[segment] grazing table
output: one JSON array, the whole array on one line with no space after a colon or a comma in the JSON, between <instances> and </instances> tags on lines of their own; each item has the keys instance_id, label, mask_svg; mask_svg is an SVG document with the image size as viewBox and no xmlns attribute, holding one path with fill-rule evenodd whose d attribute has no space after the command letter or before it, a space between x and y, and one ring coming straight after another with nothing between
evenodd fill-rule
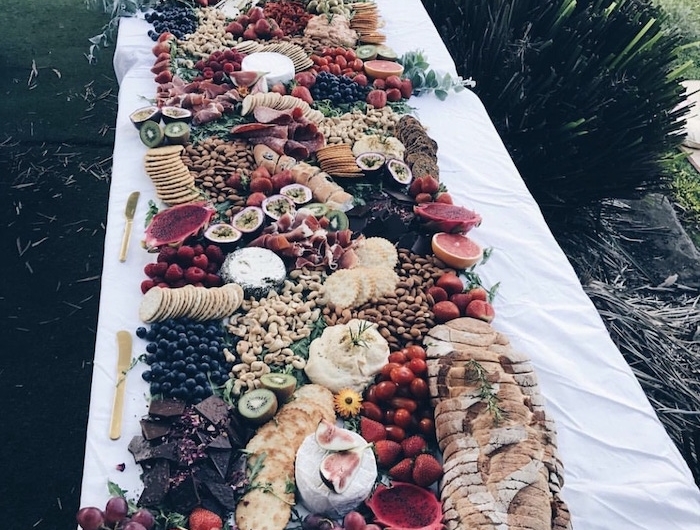
<instances>
[{"instance_id":1,"label":"grazing table","mask_svg":"<svg viewBox=\"0 0 700 530\"><path fill-rule=\"evenodd\" d=\"M478 211L484 223L469 233L475 241L494 250L489 261L476 269L486 286L501 282L494 305L497 313L493 326L511 340L513 347L531 357L549 413L556 422L560 458L563 462L565 484L562 495L572 513L573 527L579 530L610 529L686 530L700 529L700 493L684 460L656 416L635 376L610 338L596 310L584 292L570 264L556 242L499 137L478 97L467 89L442 101L430 95L408 101L437 144L441 178L457 203ZM110 479L136 497L140 490L139 469L126 449L129 442L140 430L138 419L147 413L148 386L139 376L146 366L139 362L128 374L123 433L118 441L109 440L108 429L116 376L116 331L123 329L133 332L140 324L138 313L144 265L153 259L139 247L149 199L155 199L154 188L143 168L144 148L127 116L155 95L148 24L139 18L122 19L113 63L120 85L113 167L85 459L81 506L103 506L109 494L105 483ZM419 0L378 0L380 11L386 23L387 44L399 52L423 49L432 68L456 75L454 64ZM127 262L117 261L127 197L135 189L141 192ZM134 358L143 352L145 343L134 338ZM123 462L125 471L116 469Z\"/></svg>"}]
</instances>

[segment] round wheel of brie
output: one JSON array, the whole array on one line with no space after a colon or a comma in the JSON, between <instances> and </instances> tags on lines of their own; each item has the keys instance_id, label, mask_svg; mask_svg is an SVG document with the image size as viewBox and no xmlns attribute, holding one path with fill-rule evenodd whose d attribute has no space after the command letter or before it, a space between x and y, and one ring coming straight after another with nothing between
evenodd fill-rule
<instances>
[{"instance_id":1,"label":"round wheel of brie","mask_svg":"<svg viewBox=\"0 0 700 530\"><path fill-rule=\"evenodd\" d=\"M352 436L356 438L360 447L364 446L359 467L348 487L341 493L337 493L324 483L320 473L321 461L329 452L321 448L316 441L315 434L307 436L297 452L295 464L295 479L298 492L305 507L312 513L322 513L337 519L342 517L362 503L370 494L374 485L377 475L376 459L371 447L359 434L349 431Z\"/></svg>"},{"instance_id":2,"label":"round wheel of brie","mask_svg":"<svg viewBox=\"0 0 700 530\"><path fill-rule=\"evenodd\" d=\"M295 74L295 69L293 61L288 57L280 53L272 52L256 52L245 56L241 63L241 70L245 71L266 72L264 77L269 87L277 83L287 83L293 79Z\"/></svg>"}]
</instances>

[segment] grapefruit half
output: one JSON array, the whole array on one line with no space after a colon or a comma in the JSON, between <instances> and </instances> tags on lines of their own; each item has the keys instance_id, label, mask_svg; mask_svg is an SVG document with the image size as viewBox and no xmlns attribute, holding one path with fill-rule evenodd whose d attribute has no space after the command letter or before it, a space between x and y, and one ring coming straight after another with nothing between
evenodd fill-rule
<instances>
[{"instance_id":1,"label":"grapefruit half","mask_svg":"<svg viewBox=\"0 0 700 530\"><path fill-rule=\"evenodd\" d=\"M482 259L483 255L483 249L466 235L454 233L438 232L433 235L431 242L432 249L434 254L447 265L456 269L465 269L474 265Z\"/></svg>"}]
</instances>

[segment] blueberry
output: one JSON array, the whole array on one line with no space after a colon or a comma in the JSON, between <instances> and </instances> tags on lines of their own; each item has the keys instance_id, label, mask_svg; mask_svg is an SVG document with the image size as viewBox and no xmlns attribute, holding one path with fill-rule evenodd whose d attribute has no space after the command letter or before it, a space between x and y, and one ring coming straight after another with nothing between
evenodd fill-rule
<instances>
[{"instance_id":1,"label":"blueberry","mask_svg":"<svg viewBox=\"0 0 700 530\"><path fill-rule=\"evenodd\" d=\"M200 337L197 335L193 335L189 337L189 344L194 347L198 346L200 343Z\"/></svg>"},{"instance_id":2,"label":"blueberry","mask_svg":"<svg viewBox=\"0 0 700 530\"><path fill-rule=\"evenodd\" d=\"M220 369L220 364L218 360L214 359L209 362L210 369L213 371L218 370Z\"/></svg>"},{"instance_id":3,"label":"blueberry","mask_svg":"<svg viewBox=\"0 0 700 530\"><path fill-rule=\"evenodd\" d=\"M191 389L189 390L194 389L197 384L194 378L187 378L184 383L186 388Z\"/></svg>"},{"instance_id":4,"label":"blueberry","mask_svg":"<svg viewBox=\"0 0 700 530\"><path fill-rule=\"evenodd\" d=\"M197 365L193 364L187 364L185 367L185 373L190 376L193 376L198 373Z\"/></svg>"},{"instance_id":5,"label":"blueberry","mask_svg":"<svg viewBox=\"0 0 700 530\"><path fill-rule=\"evenodd\" d=\"M168 353L172 353L178 349L178 347L177 342L170 342L167 347L166 350Z\"/></svg>"},{"instance_id":6,"label":"blueberry","mask_svg":"<svg viewBox=\"0 0 700 530\"><path fill-rule=\"evenodd\" d=\"M138 327L135 332L135 333L138 338L145 338L146 334L147 334L147 330L146 328L142 326L143 327Z\"/></svg>"},{"instance_id":7,"label":"blueberry","mask_svg":"<svg viewBox=\"0 0 700 530\"><path fill-rule=\"evenodd\" d=\"M205 362L203 362L199 364L198 369L202 374L202 375L210 371L210 364Z\"/></svg>"},{"instance_id":8,"label":"blueberry","mask_svg":"<svg viewBox=\"0 0 700 530\"><path fill-rule=\"evenodd\" d=\"M183 372L179 372L178 374L177 372L176 378L177 382L181 384L185 382L187 378L187 375Z\"/></svg>"},{"instance_id":9,"label":"blueberry","mask_svg":"<svg viewBox=\"0 0 700 530\"><path fill-rule=\"evenodd\" d=\"M158 347L157 343L151 342L146 345L146 352L150 353L154 353L157 351Z\"/></svg>"},{"instance_id":10,"label":"blueberry","mask_svg":"<svg viewBox=\"0 0 700 530\"><path fill-rule=\"evenodd\" d=\"M171 366L173 370L177 370L179 371L184 370L185 367L187 363L182 359L177 359L179 360L174 361Z\"/></svg>"},{"instance_id":11,"label":"blueberry","mask_svg":"<svg viewBox=\"0 0 700 530\"><path fill-rule=\"evenodd\" d=\"M161 383L161 390L162 392L167 394L168 393L172 390L172 385L170 382L166 381Z\"/></svg>"},{"instance_id":12,"label":"blueberry","mask_svg":"<svg viewBox=\"0 0 700 530\"><path fill-rule=\"evenodd\" d=\"M149 365L153 364L153 362L156 362L156 357L155 353L147 353L144 358L145 362Z\"/></svg>"},{"instance_id":13,"label":"blueberry","mask_svg":"<svg viewBox=\"0 0 700 530\"><path fill-rule=\"evenodd\" d=\"M147 370L142 373L142 379L147 382L151 380L151 378L152 374L150 370Z\"/></svg>"},{"instance_id":14,"label":"blueberry","mask_svg":"<svg viewBox=\"0 0 700 530\"><path fill-rule=\"evenodd\" d=\"M155 382L151 382L150 387L150 391L151 395L157 395L161 393L161 386L159 383Z\"/></svg>"},{"instance_id":15,"label":"blueberry","mask_svg":"<svg viewBox=\"0 0 700 530\"><path fill-rule=\"evenodd\" d=\"M155 353L156 357L157 360L162 361L166 359L168 355L166 350L161 348L158 348Z\"/></svg>"},{"instance_id":16,"label":"blueberry","mask_svg":"<svg viewBox=\"0 0 700 530\"><path fill-rule=\"evenodd\" d=\"M192 395L196 398L201 398L205 397L205 388L201 385L196 385L193 389Z\"/></svg>"},{"instance_id":17,"label":"blueberry","mask_svg":"<svg viewBox=\"0 0 700 530\"><path fill-rule=\"evenodd\" d=\"M189 356L195 353L195 347L191 345L189 345L184 348L184 354L187 356Z\"/></svg>"}]
</instances>

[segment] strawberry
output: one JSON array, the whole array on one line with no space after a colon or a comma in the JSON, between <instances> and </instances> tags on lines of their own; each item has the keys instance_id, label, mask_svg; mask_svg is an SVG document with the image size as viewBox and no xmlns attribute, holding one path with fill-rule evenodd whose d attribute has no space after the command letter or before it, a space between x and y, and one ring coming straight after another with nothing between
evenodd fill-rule
<instances>
[{"instance_id":1,"label":"strawberry","mask_svg":"<svg viewBox=\"0 0 700 530\"><path fill-rule=\"evenodd\" d=\"M182 278L184 273L182 268L177 263L171 263L168 267L164 276L165 282L172 282Z\"/></svg>"},{"instance_id":2,"label":"strawberry","mask_svg":"<svg viewBox=\"0 0 700 530\"><path fill-rule=\"evenodd\" d=\"M439 181L432 175L427 174L419 178L423 180L422 184L423 192L427 193L432 195L438 192L439 188Z\"/></svg>"},{"instance_id":3,"label":"strawberry","mask_svg":"<svg viewBox=\"0 0 700 530\"><path fill-rule=\"evenodd\" d=\"M415 457L424 452L427 448L427 444L425 440L422 436L416 434L411 436L407 438L401 442L401 448L405 456L411 458Z\"/></svg>"},{"instance_id":4,"label":"strawberry","mask_svg":"<svg viewBox=\"0 0 700 530\"><path fill-rule=\"evenodd\" d=\"M376 456L378 465L382 467L388 468L392 466L397 462L401 455L402 451L401 445L395 441L387 440L380 440L374 443L374 449Z\"/></svg>"},{"instance_id":5,"label":"strawberry","mask_svg":"<svg viewBox=\"0 0 700 530\"><path fill-rule=\"evenodd\" d=\"M423 203L431 202L432 200L432 196L428 193L422 192L417 194L414 198L416 203L420 204Z\"/></svg>"},{"instance_id":6,"label":"strawberry","mask_svg":"<svg viewBox=\"0 0 700 530\"><path fill-rule=\"evenodd\" d=\"M365 417L361 417L360 424L360 435L368 442L375 442L386 439L387 435L383 424Z\"/></svg>"},{"instance_id":7,"label":"strawberry","mask_svg":"<svg viewBox=\"0 0 700 530\"><path fill-rule=\"evenodd\" d=\"M187 268L184 272L184 279L188 282L193 284L203 282L207 276L207 274L204 270L196 266L192 266Z\"/></svg>"},{"instance_id":8,"label":"strawberry","mask_svg":"<svg viewBox=\"0 0 700 530\"><path fill-rule=\"evenodd\" d=\"M223 520L215 513L202 507L197 507L189 514L189 530L220 530L223 526Z\"/></svg>"},{"instance_id":9,"label":"strawberry","mask_svg":"<svg viewBox=\"0 0 700 530\"><path fill-rule=\"evenodd\" d=\"M208 245L205 249L205 255L209 258L210 262L218 263L219 264L223 263L225 258L223 252L219 246L211 244L213 245Z\"/></svg>"},{"instance_id":10,"label":"strawberry","mask_svg":"<svg viewBox=\"0 0 700 530\"><path fill-rule=\"evenodd\" d=\"M441 465L434 456L426 453L422 453L416 457L412 471L412 478L414 483L422 487L427 487L439 479L443 474L443 470Z\"/></svg>"},{"instance_id":11,"label":"strawberry","mask_svg":"<svg viewBox=\"0 0 700 530\"><path fill-rule=\"evenodd\" d=\"M493 307L489 302L481 300L472 300L466 308L466 316L479 319L487 322L491 322L495 316L495 313Z\"/></svg>"},{"instance_id":12,"label":"strawberry","mask_svg":"<svg viewBox=\"0 0 700 530\"><path fill-rule=\"evenodd\" d=\"M184 245L177 248L177 259L180 264L184 266L188 266L192 261L195 255L194 250L191 246Z\"/></svg>"},{"instance_id":13,"label":"strawberry","mask_svg":"<svg viewBox=\"0 0 700 530\"><path fill-rule=\"evenodd\" d=\"M388 473L390 477L398 481L407 482L412 482L413 468L414 466L413 459L409 458L404 458L398 463L389 469Z\"/></svg>"},{"instance_id":14,"label":"strawberry","mask_svg":"<svg viewBox=\"0 0 700 530\"><path fill-rule=\"evenodd\" d=\"M470 298L470 302L472 300L477 300L488 301L489 297L489 293L485 288L481 286L476 286L478 287L474 287L467 291Z\"/></svg>"},{"instance_id":15,"label":"strawberry","mask_svg":"<svg viewBox=\"0 0 700 530\"><path fill-rule=\"evenodd\" d=\"M448 192L442 192L437 195L435 199L435 202L447 204L453 204L453 200L451 196Z\"/></svg>"},{"instance_id":16,"label":"strawberry","mask_svg":"<svg viewBox=\"0 0 700 530\"><path fill-rule=\"evenodd\" d=\"M409 195L415 198L418 194L423 193L423 182L421 178L415 178L411 183L408 190Z\"/></svg>"}]
</instances>

